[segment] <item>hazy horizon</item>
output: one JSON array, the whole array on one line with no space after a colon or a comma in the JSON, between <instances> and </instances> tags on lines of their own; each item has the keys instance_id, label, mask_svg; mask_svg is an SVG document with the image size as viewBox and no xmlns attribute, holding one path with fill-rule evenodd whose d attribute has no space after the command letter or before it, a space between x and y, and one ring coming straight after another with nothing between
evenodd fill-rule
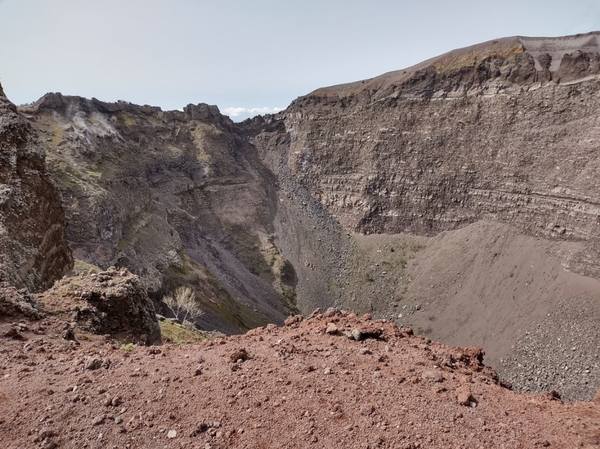
<instances>
[{"instance_id":1,"label":"hazy horizon","mask_svg":"<svg viewBox=\"0 0 600 449\"><path fill-rule=\"evenodd\" d=\"M139 104L150 104L166 109L180 109L190 103L216 104L222 112L237 120L259 113L275 112L285 108L296 98L321 87L361 80L408 67L451 50L498 38L517 35L532 36L559 36L600 30L600 1L582 0L568 3L554 0L540 1L473 4L464 0L452 2L432 1L423 4L401 1L376 1L368 4L359 0L306 1L297 5L270 0L213 2L181 0L167 3L156 0L107 1L100 3L71 0L0 0L0 80L9 99L17 104L34 102L49 91L109 101L123 100Z\"/></svg>"}]
</instances>

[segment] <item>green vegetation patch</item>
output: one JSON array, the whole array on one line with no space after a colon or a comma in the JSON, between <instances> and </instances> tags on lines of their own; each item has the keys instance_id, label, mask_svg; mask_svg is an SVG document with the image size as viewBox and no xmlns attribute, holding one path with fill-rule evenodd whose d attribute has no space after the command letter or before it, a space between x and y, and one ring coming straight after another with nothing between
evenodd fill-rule
<instances>
[{"instance_id":1,"label":"green vegetation patch","mask_svg":"<svg viewBox=\"0 0 600 449\"><path fill-rule=\"evenodd\" d=\"M226 224L222 227L228 235L229 248L250 272L271 284L279 294L290 314L298 313L296 301L296 293L295 289L296 275L294 268L278 248L275 235L261 235L248 232L247 227L237 224Z\"/></svg>"},{"instance_id":2,"label":"green vegetation patch","mask_svg":"<svg viewBox=\"0 0 600 449\"><path fill-rule=\"evenodd\" d=\"M89 272L98 273L102 271L100 267L78 259L74 259L74 264L73 271L74 275L78 275L84 272Z\"/></svg>"},{"instance_id":3,"label":"green vegetation patch","mask_svg":"<svg viewBox=\"0 0 600 449\"><path fill-rule=\"evenodd\" d=\"M404 293L408 284L405 278L405 270L408 263L424 245L424 238L405 234L387 235L354 235L355 242L349 257L347 267L349 274L349 284L347 289L352 295L347 301L345 307L358 313L371 312L378 312L382 313L398 306L400 302L404 300Z\"/></svg>"},{"instance_id":4,"label":"green vegetation patch","mask_svg":"<svg viewBox=\"0 0 600 449\"><path fill-rule=\"evenodd\" d=\"M131 126L135 124L136 124L136 122L132 115L125 111L122 111L117 114L117 120L119 124L126 126Z\"/></svg>"},{"instance_id":5,"label":"green vegetation patch","mask_svg":"<svg viewBox=\"0 0 600 449\"><path fill-rule=\"evenodd\" d=\"M433 66L438 74L451 73L459 70L464 67L473 67L477 66L486 59L492 57L499 57L507 58L524 52L523 44L519 44L509 47L503 47L499 45L497 47L493 44L489 47L483 47L478 46L470 51L459 51L453 52L437 61Z\"/></svg>"},{"instance_id":6,"label":"green vegetation patch","mask_svg":"<svg viewBox=\"0 0 600 449\"><path fill-rule=\"evenodd\" d=\"M204 312L210 312L221 317L224 322L242 332L268 324L268 320L260 314L236 301L213 274L206 267L189 256L186 252L179 253L183 264L169 267L165 274L165 291L172 291L181 286L188 286L192 288L201 307Z\"/></svg>"},{"instance_id":7,"label":"green vegetation patch","mask_svg":"<svg viewBox=\"0 0 600 449\"><path fill-rule=\"evenodd\" d=\"M180 345L195 343L199 343L209 338L209 334L192 328L188 326L184 326L170 320L164 320L159 322L163 343L172 343Z\"/></svg>"},{"instance_id":8,"label":"green vegetation patch","mask_svg":"<svg viewBox=\"0 0 600 449\"><path fill-rule=\"evenodd\" d=\"M274 277L273 266L276 260L280 255L272 243L263 244L257 234L249 232L246 226L239 224L231 224L225 223L223 227L228 236L227 240L229 248L249 271L253 274L269 282L274 282Z\"/></svg>"},{"instance_id":9,"label":"green vegetation patch","mask_svg":"<svg viewBox=\"0 0 600 449\"><path fill-rule=\"evenodd\" d=\"M64 131L65 133L64 127L57 123L55 123L50 130L52 134L52 142L51 140L52 145L56 147L57 146L64 140Z\"/></svg>"}]
</instances>

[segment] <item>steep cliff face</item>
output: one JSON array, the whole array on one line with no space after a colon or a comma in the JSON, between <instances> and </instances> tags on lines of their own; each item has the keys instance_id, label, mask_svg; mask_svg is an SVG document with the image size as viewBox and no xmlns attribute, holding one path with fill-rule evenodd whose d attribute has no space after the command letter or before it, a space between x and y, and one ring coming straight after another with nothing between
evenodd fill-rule
<instances>
[{"instance_id":1,"label":"steep cliff face","mask_svg":"<svg viewBox=\"0 0 600 449\"><path fill-rule=\"evenodd\" d=\"M121 103L109 103L49 93L35 104L22 109L39 132L48 155L49 168L61 192L68 221L67 234L77 260L107 268L112 265L126 267L139 276L155 299L183 284L195 288L205 313L201 320L202 327L234 332L271 322L281 322L288 312L295 310L295 271L282 253L272 224L277 205L274 199L273 177L259 161L253 148L237 136L229 119L221 115L216 107L202 104L187 106L184 111L164 112L158 108Z\"/></svg>"},{"instance_id":2,"label":"steep cliff face","mask_svg":"<svg viewBox=\"0 0 600 449\"><path fill-rule=\"evenodd\" d=\"M46 171L44 153L31 127L19 114L16 107L6 98L0 85L0 279L18 288L25 288L35 291L50 287L55 280L63 276L72 266L72 256L65 237L65 219L59 196Z\"/></svg>"},{"instance_id":3,"label":"steep cliff face","mask_svg":"<svg viewBox=\"0 0 600 449\"><path fill-rule=\"evenodd\" d=\"M579 37L541 40L522 38L507 39L453 52L415 67L362 82L318 90L297 100L280 116L291 138L286 157L291 171L347 228L360 233L403 232L427 235L458 228L481 219L497 220L515 225L528 234L560 239L595 241L600 226L600 181L597 176L600 160L596 155L600 134L597 115L600 65L598 34ZM588 268L581 264L577 268L587 272Z\"/></svg>"}]
</instances>

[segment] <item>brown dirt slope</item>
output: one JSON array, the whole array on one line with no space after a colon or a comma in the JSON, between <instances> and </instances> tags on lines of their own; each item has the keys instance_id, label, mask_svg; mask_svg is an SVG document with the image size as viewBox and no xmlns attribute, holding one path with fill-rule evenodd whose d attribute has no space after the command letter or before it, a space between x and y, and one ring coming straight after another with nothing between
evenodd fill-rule
<instances>
[{"instance_id":1,"label":"brown dirt slope","mask_svg":"<svg viewBox=\"0 0 600 449\"><path fill-rule=\"evenodd\" d=\"M348 273L346 287L349 296L341 304L344 309L388 319L400 326L412 327L416 333L445 343L459 346L480 345L486 349L486 363L514 383L515 387L532 391L555 389L570 400L589 400L600 386L600 368L598 356L600 337L594 325L600 315L600 282L565 270L571 256L581 250L581 245L573 242L553 242L524 235L514 227L497 222L481 221L454 231L447 231L431 238L406 234L353 234L346 266Z\"/></svg>"},{"instance_id":2,"label":"brown dirt slope","mask_svg":"<svg viewBox=\"0 0 600 449\"><path fill-rule=\"evenodd\" d=\"M587 320L596 321L600 315L600 282L565 270L570 255L580 250L580 246L572 242L552 242L523 235L513 227L493 222L479 222L456 231L445 232L428 241L427 245L410 262L405 275L407 285L401 307L396 309L403 317L395 316L394 321L401 325L407 325L437 341L463 346L475 344L483 346L487 352L486 362L520 386L527 377L527 388L533 391L553 388L569 399L590 399L600 386L600 367L598 363L599 335L594 325L584 325ZM523 354L520 340L537 330L545 336L530 344L527 353ZM518 364L506 365L503 360L514 358L516 353L520 353ZM568 341L563 334L565 329L572 329ZM570 351L575 345L578 351Z\"/></svg>"},{"instance_id":3,"label":"brown dirt slope","mask_svg":"<svg viewBox=\"0 0 600 449\"><path fill-rule=\"evenodd\" d=\"M577 447L600 447L600 403L563 403L552 394L526 395L513 392L500 385L496 373L481 363L483 353L479 347L460 348L437 344L388 323L333 310L304 320L300 317L289 318L285 327L267 326L242 335L195 345L142 348L129 346L120 348L109 340L76 332L78 343L61 339L63 323L56 315L38 321L0 322L1 359L0 368L0 444L7 449L36 447L55 448L157 447L168 448L367 447L371 448L480 447L490 448Z\"/></svg>"}]
</instances>

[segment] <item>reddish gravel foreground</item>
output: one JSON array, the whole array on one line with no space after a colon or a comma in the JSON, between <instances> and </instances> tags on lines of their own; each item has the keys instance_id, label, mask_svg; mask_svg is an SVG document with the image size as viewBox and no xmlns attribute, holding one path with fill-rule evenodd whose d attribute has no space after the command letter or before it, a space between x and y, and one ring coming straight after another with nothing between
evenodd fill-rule
<instances>
[{"instance_id":1,"label":"reddish gravel foreground","mask_svg":"<svg viewBox=\"0 0 600 449\"><path fill-rule=\"evenodd\" d=\"M62 339L65 323L57 316L22 323L0 322L0 448L305 448L471 448L600 447L600 403L563 403L550 393L536 396L515 393L500 385L496 373L481 363L482 351L477 347L463 349L434 343L384 321L331 310L305 320L292 316L284 327L270 326L243 335L187 346L137 347L127 350L107 338L74 332L80 344Z\"/></svg>"}]
</instances>

